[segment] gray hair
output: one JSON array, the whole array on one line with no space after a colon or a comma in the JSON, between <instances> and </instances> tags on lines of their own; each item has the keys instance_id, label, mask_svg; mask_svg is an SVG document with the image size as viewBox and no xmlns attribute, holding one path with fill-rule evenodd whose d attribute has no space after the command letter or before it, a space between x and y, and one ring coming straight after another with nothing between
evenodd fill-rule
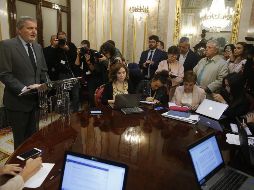
<instances>
[{"instance_id":1,"label":"gray hair","mask_svg":"<svg viewBox=\"0 0 254 190\"><path fill-rule=\"evenodd\" d=\"M183 42L188 43L189 43L189 38L187 37L181 37L179 41L179 43L185 43Z\"/></svg>"},{"instance_id":2,"label":"gray hair","mask_svg":"<svg viewBox=\"0 0 254 190\"><path fill-rule=\"evenodd\" d=\"M208 40L207 45L209 43L213 44L218 51L219 53L220 46L219 42L217 40L213 39L212 40Z\"/></svg>"},{"instance_id":3,"label":"gray hair","mask_svg":"<svg viewBox=\"0 0 254 190\"><path fill-rule=\"evenodd\" d=\"M27 21L30 21L36 23L37 21L33 18L29 16L21 16L17 22L16 27L18 30L22 29L24 27L24 23Z\"/></svg>"}]
</instances>

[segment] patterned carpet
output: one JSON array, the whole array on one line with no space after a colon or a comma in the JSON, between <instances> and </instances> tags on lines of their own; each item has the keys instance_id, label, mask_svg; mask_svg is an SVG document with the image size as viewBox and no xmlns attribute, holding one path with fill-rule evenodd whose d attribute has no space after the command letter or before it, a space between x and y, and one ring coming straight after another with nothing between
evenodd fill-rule
<instances>
[{"instance_id":1,"label":"patterned carpet","mask_svg":"<svg viewBox=\"0 0 254 190\"><path fill-rule=\"evenodd\" d=\"M10 127L2 129L0 131L0 166L1 166L5 163L9 156L13 153L14 149L13 142L13 138L12 131Z\"/></svg>"},{"instance_id":2,"label":"patterned carpet","mask_svg":"<svg viewBox=\"0 0 254 190\"><path fill-rule=\"evenodd\" d=\"M0 129L0 166L4 165L8 158L14 151L14 149L13 136L11 127L7 127L7 128ZM51 114L49 117L49 119L41 121L40 120L39 127L40 129L46 126L52 121L58 120L59 116L58 114L54 114L51 118Z\"/></svg>"}]
</instances>

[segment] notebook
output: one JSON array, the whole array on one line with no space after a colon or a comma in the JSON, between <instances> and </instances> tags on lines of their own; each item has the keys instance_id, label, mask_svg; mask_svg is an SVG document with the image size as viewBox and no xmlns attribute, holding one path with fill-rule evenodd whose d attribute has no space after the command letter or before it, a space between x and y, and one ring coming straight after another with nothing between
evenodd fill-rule
<instances>
[{"instance_id":1,"label":"notebook","mask_svg":"<svg viewBox=\"0 0 254 190\"><path fill-rule=\"evenodd\" d=\"M206 99L204 99L202 103L199 106L196 111L196 113L198 113L214 119L219 120L225 110L227 109L228 105L223 103L218 102Z\"/></svg>"},{"instance_id":2,"label":"notebook","mask_svg":"<svg viewBox=\"0 0 254 190\"><path fill-rule=\"evenodd\" d=\"M171 110L170 110L166 112L162 114L160 114L164 117L165 117L181 121L193 124L196 124L199 120L199 115L192 114L189 112L182 112Z\"/></svg>"},{"instance_id":3,"label":"notebook","mask_svg":"<svg viewBox=\"0 0 254 190\"><path fill-rule=\"evenodd\" d=\"M120 94L115 96L115 102L114 104L110 104L110 108L111 107L114 109L120 109L124 114L139 113L143 112L143 111L140 107L139 109L140 98L141 98L140 94Z\"/></svg>"},{"instance_id":4,"label":"notebook","mask_svg":"<svg viewBox=\"0 0 254 190\"><path fill-rule=\"evenodd\" d=\"M188 150L193 166L195 175L198 183L202 189L241 189L252 189L254 182L254 178L251 176L238 170L225 166L225 164L222 156L221 151L218 145L217 140L214 134L211 134L204 138L189 146Z\"/></svg>"},{"instance_id":5,"label":"notebook","mask_svg":"<svg viewBox=\"0 0 254 190\"><path fill-rule=\"evenodd\" d=\"M95 189L100 190L121 190L125 189L126 182L128 170L128 166L124 164L106 160L86 155L70 152L66 152L65 155L61 178L60 187L59 189L64 190L91 190Z\"/></svg>"}]
</instances>

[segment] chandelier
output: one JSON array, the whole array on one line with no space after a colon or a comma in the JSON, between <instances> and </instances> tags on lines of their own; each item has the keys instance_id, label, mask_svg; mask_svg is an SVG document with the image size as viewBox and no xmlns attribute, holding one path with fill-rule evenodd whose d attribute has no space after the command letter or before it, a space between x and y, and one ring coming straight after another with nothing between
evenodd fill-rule
<instances>
[{"instance_id":1,"label":"chandelier","mask_svg":"<svg viewBox=\"0 0 254 190\"><path fill-rule=\"evenodd\" d=\"M232 17L234 13L234 12L233 8L227 7L225 7L225 3L224 0L213 0L210 8L205 7L207 8L202 9L200 13L201 25L210 31L215 32L219 32L221 31L230 25Z\"/></svg>"},{"instance_id":2,"label":"chandelier","mask_svg":"<svg viewBox=\"0 0 254 190\"><path fill-rule=\"evenodd\" d=\"M140 20L141 20L147 17L149 13L149 7L151 3L149 0L132 0L129 8L129 12L133 14L135 18L136 18Z\"/></svg>"}]
</instances>

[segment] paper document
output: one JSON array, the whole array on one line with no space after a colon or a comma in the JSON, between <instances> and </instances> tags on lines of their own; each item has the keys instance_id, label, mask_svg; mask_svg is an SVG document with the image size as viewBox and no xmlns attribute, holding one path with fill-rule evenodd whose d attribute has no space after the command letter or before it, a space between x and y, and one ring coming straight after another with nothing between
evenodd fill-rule
<instances>
[{"instance_id":1,"label":"paper document","mask_svg":"<svg viewBox=\"0 0 254 190\"><path fill-rule=\"evenodd\" d=\"M226 141L227 143L236 145L240 145L239 135L231 134L227 133L229 134L226 134L226 139L227 137Z\"/></svg>"},{"instance_id":2,"label":"paper document","mask_svg":"<svg viewBox=\"0 0 254 190\"><path fill-rule=\"evenodd\" d=\"M40 187L43 182L46 178L49 173L52 169L55 164L51 163L42 163L43 167L33 176L28 180L26 182L24 186L28 188L36 188Z\"/></svg>"},{"instance_id":3,"label":"paper document","mask_svg":"<svg viewBox=\"0 0 254 190\"><path fill-rule=\"evenodd\" d=\"M227 137L226 142L230 144L239 145L240 145L239 135L231 134L227 133L226 136ZM254 137L248 137L248 145L254 146Z\"/></svg>"},{"instance_id":4,"label":"paper document","mask_svg":"<svg viewBox=\"0 0 254 190\"><path fill-rule=\"evenodd\" d=\"M232 132L237 133L238 133L238 128L236 124L230 123L231 128ZM244 128L248 136L252 136L252 134L248 127L247 126L245 127Z\"/></svg>"}]
</instances>

